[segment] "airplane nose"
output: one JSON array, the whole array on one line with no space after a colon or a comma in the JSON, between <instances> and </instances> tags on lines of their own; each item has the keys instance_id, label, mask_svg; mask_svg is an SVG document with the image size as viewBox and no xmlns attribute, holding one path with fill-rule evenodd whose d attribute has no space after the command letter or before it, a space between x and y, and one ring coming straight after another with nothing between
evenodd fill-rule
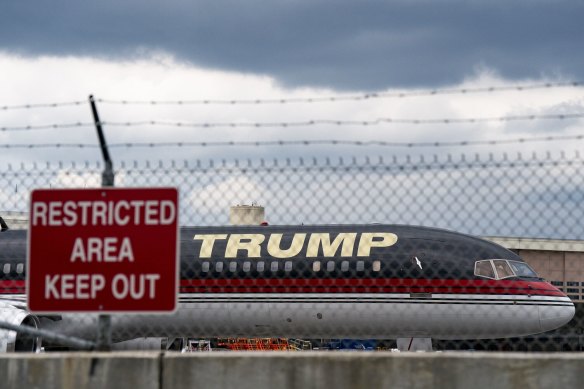
<instances>
[{"instance_id":1,"label":"airplane nose","mask_svg":"<svg viewBox=\"0 0 584 389\"><path fill-rule=\"evenodd\" d=\"M554 306L544 305L539 307L540 315L540 324L543 332L552 330L560 327L566 324L574 317L575 313L575 307L573 303L568 304L570 305Z\"/></svg>"}]
</instances>

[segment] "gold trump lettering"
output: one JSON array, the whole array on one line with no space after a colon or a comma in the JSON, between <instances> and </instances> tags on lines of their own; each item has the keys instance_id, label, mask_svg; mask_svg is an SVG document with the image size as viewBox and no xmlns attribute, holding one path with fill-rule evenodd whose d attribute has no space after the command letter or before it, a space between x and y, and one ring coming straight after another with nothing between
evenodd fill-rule
<instances>
[{"instance_id":1,"label":"gold trump lettering","mask_svg":"<svg viewBox=\"0 0 584 389\"><path fill-rule=\"evenodd\" d=\"M326 233L313 233L310 238L306 254L306 257L317 257L318 255L319 247L322 247L322 252L325 257L334 257L342 243L341 256L344 257L350 257L352 255L357 233L339 233L332 243L330 240L330 234Z\"/></svg>"},{"instance_id":2,"label":"gold trump lettering","mask_svg":"<svg viewBox=\"0 0 584 389\"><path fill-rule=\"evenodd\" d=\"M370 256L370 252L372 247L388 247L393 245L397 242L398 238L396 234L390 233L362 233L359 243L358 249L357 256L362 257L366 257Z\"/></svg>"},{"instance_id":3,"label":"gold trump lettering","mask_svg":"<svg viewBox=\"0 0 584 389\"><path fill-rule=\"evenodd\" d=\"M201 258L210 258L212 254L213 247L216 240L223 240L227 239L227 234L204 234L200 235L198 234L194 236L194 240L202 240L201 248L199 256Z\"/></svg>"},{"instance_id":4,"label":"gold trump lettering","mask_svg":"<svg viewBox=\"0 0 584 389\"><path fill-rule=\"evenodd\" d=\"M340 253L340 257L349 257L353 256L355 246L358 240L356 256L361 257L369 257L373 248L381 248L393 246L398 242L397 234L386 232L366 232L362 233L348 232L337 234L331 242L331 233L312 233L309 237L305 255L308 258L318 257L321 250L324 257L334 257ZM193 239L201 242L199 258L211 258L216 241L227 240L224 256L226 258L236 258L239 252L244 251L247 258L261 258L261 246L266 240L266 235L262 234L196 234ZM308 233L294 233L289 247L282 248L283 233L279 233L269 234L266 248L269 255L276 258L291 258L299 255L306 241Z\"/></svg>"},{"instance_id":5,"label":"gold trump lettering","mask_svg":"<svg viewBox=\"0 0 584 389\"><path fill-rule=\"evenodd\" d=\"M247 251L247 258L259 258L261 250L260 245L265 239L265 236L262 234L232 234L229 238L226 249L225 256L227 258L236 258L239 250L243 250Z\"/></svg>"},{"instance_id":6,"label":"gold trump lettering","mask_svg":"<svg viewBox=\"0 0 584 389\"><path fill-rule=\"evenodd\" d=\"M279 258L290 258L295 256L299 254L304 244L306 238L306 234L302 233L294 234L291 244L289 248L285 250L281 249L281 241L283 234L277 233L279 234L271 234L268 244L267 249L269 254L274 257Z\"/></svg>"}]
</instances>

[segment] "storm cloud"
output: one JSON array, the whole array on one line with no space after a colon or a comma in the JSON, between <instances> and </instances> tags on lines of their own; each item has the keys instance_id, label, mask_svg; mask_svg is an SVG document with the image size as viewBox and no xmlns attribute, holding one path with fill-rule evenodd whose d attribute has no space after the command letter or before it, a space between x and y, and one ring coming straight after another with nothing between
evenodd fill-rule
<instances>
[{"instance_id":1,"label":"storm cloud","mask_svg":"<svg viewBox=\"0 0 584 389\"><path fill-rule=\"evenodd\" d=\"M459 83L482 66L490 67L506 79L522 79L558 76L570 79L584 79L584 45L584 3L566 0L550 1L366 1L239 1L195 2L180 0L158 1L132 0L122 1L104 0L97 2L59 0L55 1L4 1L0 13L0 51L27 56L51 55L64 56L83 56L111 59L142 57L158 52L168 53L177 59L196 66L272 77L286 87L312 86L344 90L378 90L395 87L429 87Z\"/></svg>"}]
</instances>

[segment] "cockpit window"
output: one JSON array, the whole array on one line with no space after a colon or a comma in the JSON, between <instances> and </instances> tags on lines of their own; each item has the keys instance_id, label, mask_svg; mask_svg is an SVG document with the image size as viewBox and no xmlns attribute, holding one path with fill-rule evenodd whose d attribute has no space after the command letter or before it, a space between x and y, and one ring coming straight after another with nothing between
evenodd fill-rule
<instances>
[{"instance_id":1,"label":"cockpit window","mask_svg":"<svg viewBox=\"0 0 584 389\"><path fill-rule=\"evenodd\" d=\"M524 262L499 259L494 259L492 260L481 260L475 262L475 270L474 274L477 276L498 280L513 277L517 277L538 278L538 276L533 269L532 269Z\"/></svg>"},{"instance_id":2,"label":"cockpit window","mask_svg":"<svg viewBox=\"0 0 584 389\"><path fill-rule=\"evenodd\" d=\"M493 263L496 270L497 275L497 279L501 279L510 277L514 277L515 275L513 271L506 260L493 260Z\"/></svg>"},{"instance_id":3,"label":"cockpit window","mask_svg":"<svg viewBox=\"0 0 584 389\"><path fill-rule=\"evenodd\" d=\"M496 278L494 270L492 264L490 260L484 260L480 261L475 262L475 275L488 278L494 279Z\"/></svg>"},{"instance_id":4,"label":"cockpit window","mask_svg":"<svg viewBox=\"0 0 584 389\"><path fill-rule=\"evenodd\" d=\"M525 263L524 262L512 261L508 261L509 264L516 275L520 277L527 277L538 278L538 276L536 272Z\"/></svg>"}]
</instances>

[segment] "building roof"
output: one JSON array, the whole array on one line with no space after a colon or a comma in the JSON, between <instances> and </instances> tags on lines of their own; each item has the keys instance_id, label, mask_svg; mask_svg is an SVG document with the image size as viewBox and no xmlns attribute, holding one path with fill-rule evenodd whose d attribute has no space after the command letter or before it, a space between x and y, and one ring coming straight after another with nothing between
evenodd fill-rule
<instances>
[{"instance_id":1,"label":"building roof","mask_svg":"<svg viewBox=\"0 0 584 389\"><path fill-rule=\"evenodd\" d=\"M577 252L584 252L584 241L580 240L563 240L555 239L533 238L503 237L483 237L508 249L523 250L537 250L554 251Z\"/></svg>"}]
</instances>

